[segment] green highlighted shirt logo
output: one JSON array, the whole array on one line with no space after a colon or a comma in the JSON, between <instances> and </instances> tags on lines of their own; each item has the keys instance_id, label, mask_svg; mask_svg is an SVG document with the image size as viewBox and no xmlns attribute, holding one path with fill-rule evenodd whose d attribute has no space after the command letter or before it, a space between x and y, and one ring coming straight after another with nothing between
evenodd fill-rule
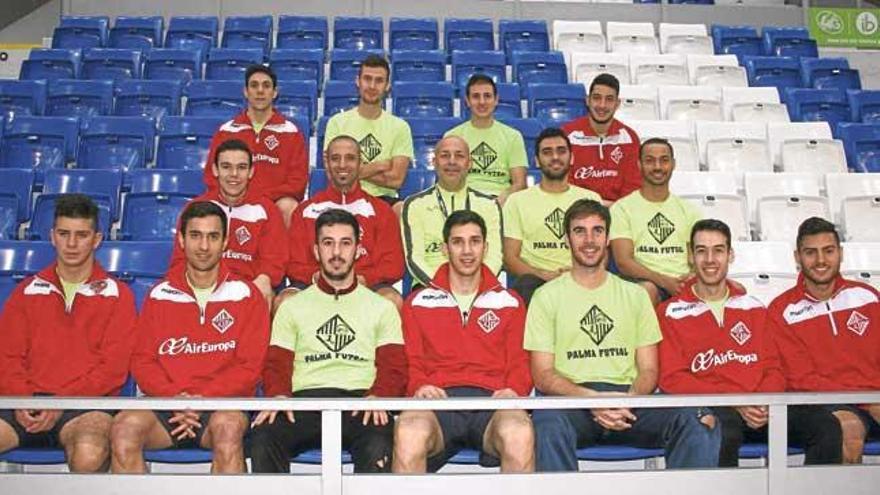
<instances>
[{"instance_id":1,"label":"green highlighted shirt logo","mask_svg":"<svg viewBox=\"0 0 880 495\"><path fill-rule=\"evenodd\" d=\"M604 339L614 328L614 321L597 306L593 305L590 309L580 321L581 330L586 333L597 346L601 344Z\"/></svg>"},{"instance_id":2,"label":"green highlighted shirt logo","mask_svg":"<svg viewBox=\"0 0 880 495\"><path fill-rule=\"evenodd\" d=\"M648 230L651 235L659 244L663 244L668 237L675 231L675 227L673 223L666 218L662 213L658 213L647 223Z\"/></svg>"},{"instance_id":3,"label":"green highlighted shirt logo","mask_svg":"<svg viewBox=\"0 0 880 495\"><path fill-rule=\"evenodd\" d=\"M485 142L481 142L471 153L471 157L480 169L485 170L495 162L498 156L497 152Z\"/></svg>"},{"instance_id":4,"label":"green highlighted shirt logo","mask_svg":"<svg viewBox=\"0 0 880 495\"><path fill-rule=\"evenodd\" d=\"M359 143L360 149L361 149L362 159L365 163L370 163L382 153L382 143L371 133L363 138Z\"/></svg>"},{"instance_id":5,"label":"green highlighted shirt logo","mask_svg":"<svg viewBox=\"0 0 880 495\"><path fill-rule=\"evenodd\" d=\"M331 352L339 352L355 340L355 332L339 315L335 315L316 330L316 336L320 342L326 346Z\"/></svg>"},{"instance_id":6,"label":"green highlighted shirt logo","mask_svg":"<svg viewBox=\"0 0 880 495\"><path fill-rule=\"evenodd\" d=\"M546 227L555 235L557 239L562 239L564 234L563 227L563 221L565 213L564 211L557 207L546 217L544 222Z\"/></svg>"},{"instance_id":7,"label":"green highlighted shirt logo","mask_svg":"<svg viewBox=\"0 0 880 495\"><path fill-rule=\"evenodd\" d=\"M821 11L816 18L816 24L822 31L828 34L834 35L842 33L845 25L843 19L838 13L831 11Z\"/></svg>"}]
</instances>

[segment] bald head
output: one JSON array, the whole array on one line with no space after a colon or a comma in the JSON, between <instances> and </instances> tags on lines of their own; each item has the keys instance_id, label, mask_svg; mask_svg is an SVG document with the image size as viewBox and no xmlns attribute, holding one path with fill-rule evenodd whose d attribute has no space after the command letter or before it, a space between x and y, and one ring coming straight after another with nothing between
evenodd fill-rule
<instances>
[{"instance_id":1,"label":"bald head","mask_svg":"<svg viewBox=\"0 0 880 495\"><path fill-rule=\"evenodd\" d=\"M468 144L464 139L458 136L446 136L439 141L435 147L433 162L439 185L449 191L457 191L465 186L468 173L471 164Z\"/></svg>"}]
</instances>

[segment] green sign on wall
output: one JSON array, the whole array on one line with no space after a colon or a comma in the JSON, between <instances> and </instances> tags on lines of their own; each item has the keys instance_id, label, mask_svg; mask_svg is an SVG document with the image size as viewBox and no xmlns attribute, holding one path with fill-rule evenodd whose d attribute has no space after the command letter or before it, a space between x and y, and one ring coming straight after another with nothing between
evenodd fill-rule
<instances>
[{"instance_id":1,"label":"green sign on wall","mask_svg":"<svg viewBox=\"0 0 880 495\"><path fill-rule=\"evenodd\" d=\"M880 48L880 9L823 8L814 7L809 9L809 31L819 46L847 47Z\"/></svg>"}]
</instances>

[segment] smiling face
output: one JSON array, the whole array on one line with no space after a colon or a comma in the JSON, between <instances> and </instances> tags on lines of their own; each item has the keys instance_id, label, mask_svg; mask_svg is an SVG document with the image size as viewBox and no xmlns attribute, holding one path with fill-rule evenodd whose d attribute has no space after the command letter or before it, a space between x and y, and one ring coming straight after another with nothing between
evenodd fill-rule
<instances>
[{"instance_id":1,"label":"smiling face","mask_svg":"<svg viewBox=\"0 0 880 495\"><path fill-rule=\"evenodd\" d=\"M358 179L358 174L360 163L360 151L357 143L350 139L337 139L332 141L325 152L325 158L324 160L329 179L335 188L340 191L348 191Z\"/></svg>"},{"instance_id":2,"label":"smiling face","mask_svg":"<svg viewBox=\"0 0 880 495\"><path fill-rule=\"evenodd\" d=\"M795 254L795 259L808 283L816 285L823 285L831 283L839 276L842 259L842 249L833 233L823 232L816 234L804 236Z\"/></svg>"},{"instance_id":3,"label":"smiling face","mask_svg":"<svg viewBox=\"0 0 880 495\"><path fill-rule=\"evenodd\" d=\"M217 155L217 162L213 167L213 171L218 180L220 191L223 196L227 198L238 198L244 195L247 189L250 180L254 174L254 170L250 162L250 157L249 153L242 150L228 150L222 152Z\"/></svg>"},{"instance_id":4,"label":"smiling face","mask_svg":"<svg viewBox=\"0 0 880 495\"><path fill-rule=\"evenodd\" d=\"M185 233L181 230L177 237L186 259L188 271L209 272L215 269L219 263L223 252L226 248L226 238L221 219L213 214L202 217L190 218L187 222Z\"/></svg>"},{"instance_id":5,"label":"smiling face","mask_svg":"<svg viewBox=\"0 0 880 495\"><path fill-rule=\"evenodd\" d=\"M473 117L478 118L487 118L493 116L498 103L498 96L490 83L479 82L472 85L468 91L467 98L467 104Z\"/></svg>"},{"instance_id":6,"label":"smiling face","mask_svg":"<svg viewBox=\"0 0 880 495\"><path fill-rule=\"evenodd\" d=\"M455 225L450 231L448 241L444 243L443 250L449 261L451 270L462 276L472 276L479 272L482 265L487 244L480 228L476 223L467 223L462 225Z\"/></svg>"},{"instance_id":7,"label":"smiling face","mask_svg":"<svg viewBox=\"0 0 880 495\"><path fill-rule=\"evenodd\" d=\"M639 161L642 176L645 182L655 186L663 186L668 184L675 166L673 155L671 148L665 144L659 143L644 146Z\"/></svg>"},{"instance_id":8,"label":"smiling face","mask_svg":"<svg viewBox=\"0 0 880 495\"><path fill-rule=\"evenodd\" d=\"M692 262L699 283L705 286L714 287L724 283L728 273L729 266L733 259L733 251L728 246L728 240L723 233L712 230L702 230L695 233L692 248Z\"/></svg>"},{"instance_id":9,"label":"smiling face","mask_svg":"<svg viewBox=\"0 0 880 495\"><path fill-rule=\"evenodd\" d=\"M567 235L573 259L574 264L586 268L595 268L602 265L608 248L608 235L606 223L599 215L592 214L572 219Z\"/></svg>"},{"instance_id":10,"label":"smiling face","mask_svg":"<svg viewBox=\"0 0 880 495\"><path fill-rule=\"evenodd\" d=\"M572 160L572 155L568 144L564 138L560 136L551 136L543 139L538 146L537 163L544 177L553 180L561 180L568 175Z\"/></svg>"},{"instance_id":11,"label":"smiling face","mask_svg":"<svg viewBox=\"0 0 880 495\"><path fill-rule=\"evenodd\" d=\"M620 103L617 92L611 87L600 84L596 84L588 96L587 101L590 119L597 124L605 124L610 122L614 117L616 111Z\"/></svg>"},{"instance_id":12,"label":"smiling face","mask_svg":"<svg viewBox=\"0 0 880 495\"><path fill-rule=\"evenodd\" d=\"M248 107L257 111L265 111L271 108L274 100L277 96L277 89L274 85L270 76L261 72L255 72L248 80L244 92L245 97L248 103Z\"/></svg>"},{"instance_id":13,"label":"smiling face","mask_svg":"<svg viewBox=\"0 0 880 495\"><path fill-rule=\"evenodd\" d=\"M436 147L433 162L438 181L442 187L448 190L458 190L466 180L470 166L470 157L467 143L461 138L456 136L449 136L441 140Z\"/></svg>"}]
</instances>

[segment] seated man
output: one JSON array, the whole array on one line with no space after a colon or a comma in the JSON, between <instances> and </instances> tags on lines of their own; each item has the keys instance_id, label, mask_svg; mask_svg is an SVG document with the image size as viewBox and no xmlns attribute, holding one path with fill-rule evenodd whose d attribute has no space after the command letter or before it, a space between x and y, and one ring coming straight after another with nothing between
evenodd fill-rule
<instances>
[{"instance_id":1,"label":"seated man","mask_svg":"<svg viewBox=\"0 0 880 495\"><path fill-rule=\"evenodd\" d=\"M657 308L663 339L659 345L660 367L660 387L665 393L698 394L734 393L739 394L781 392L785 390L785 382L777 349L767 326L767 310L759 300L744 293L741 287L727 280L728 267L733 258L729 227L718 219L699 220L691 231L690 254L696 275L695 280L685 284L682 290ZM713 413L721 421L722 437L719 467L738 466L739 448L743 441L767 443L768 410L766 406L753 405L737 407L712 407ZM831 422L818 431L806 432L804 426L821 417L814 406L793 406L789 409L788 434L793 443L806 447L806 464L821 464L840 461L840 429L829 412L824 419Z\"/></svg>"},{"instance_id":2,"label":"seated man","mask_svg":"<svg viewBox=\"0 0 880 495\"><path fill-rule=\"evenodd\" d=\"M137 340L131 362L131 371L140 388L148 397L248 397L254 395L268 346L269 330L268 308L258 289L250 282L231 273L220 260L227 244L227 221L223 209L211 202L195 202L188 205L181 216L177 242L181 244L187 262L171 268L165 279L152 288L143 307L136 330ZM112 471L116 473L142 473L146 471L143 449L184 448L200 447L213 450L211 471L215 473L244 473L243 435L247 432L248 418L240 411L154 411L134 410L120 412L115 419L112 430Z\"/></svg>"},{"instance_id":3,"label":"seated man","mask_svg":"<svg viewBox=\"0 0 880 495\"><path fill-rule=\"evenodd\" d=\"M502 238L503 226L500 206L492 197L474 190L468 185L468 173L471 163L466 142L458 136L447 136L437 143L433 160L437 179L435 185L405 200L401 220L407 265L415 284L428 286L436 271L447 259L442 247L444 243L442 233L444 223L451 213L461 210L474 211L482 217L491 230L486 240L487 246L486 263L494 275L500 273L502 262Z\"/></svg>"},{"instance_id":4,"label":"seated man","mask_svg":"<svg viewBox=\"0 0 880 495\"><path fill-rule=\"evenodd\" d=\"M770 328L779 349L788 390L797 392L880 391L880 293L869 285L843 278L840 273L843 252L835 225L817 216L803 221L798 230L794 256L801 270L797 284L773 300L769 307ZM815 419L805 426L810 434L819 434L829 427L824 413L832 413L839 421L842 432L842 458L844 463L860 463L866 435L880 436L880 404L864 404L859 406L841 405L810 406L815 411Z\"/></svg>"},{"instance_id":5,"label":"seated man","mask_svg":"<svg viewBox=\"0 0 880 495\"><path fill-rule=\"evenodd\" d=\"M56 199L51 241L57 252L56 261L36 274L19 283L6 302L0 320L3 345L0 353L0 395L25 396L53 395L70 396L97 396L118 395L126 379L135 321L134 297L129 287L107 274L94 258L102 239L97 206L86 195L70 194ZM22 410L0 410L0 453L16 447L32 448L39 447L63 448L71 472L94 472L106 470L110 451L111 411L67 410Z\"/></svg>"},{"instance_id":6,"label":"seated man","mask_svg":"<svg viewBox=\"0 0 880 495\"><path fill-rule=\"evenodd\" d=\"M625 281L606 271L607 234L611 219L607 208L594 200L577 200L565 213L563 227L571 247L572 270L543 286L536 292L527 317L524 347L531 352L531 369L536 388L544 395L585 397L647 395L655 391L658 374L657 344L661 336L655 313L646 292L636 285ZM717 466L720 441L720 428L715 427L714 418L703 416L696 408L638 409L616 407L587 410L535 410L533 420L537 439L536 457L538 471L577 471L577 448L601 442L630 444L644 448L665 448L666 466L672 468Z\"/></svg>"},{"instance_id":7,"label":"seated man","mask_svg":"<svg viewBox=\"0 0 880 495\"><path fill-rule=\"evenodd\" d=\"M449 261L441 266L429 287L409 297L403 310L405 347L409 369L408 395L423 399L454 397L519 397L529 395L532 387L527 353L521 348L526 308L521 299L501 285L483 261L487 246L485 222L477 213L462 209L451 214L443 226L443 249ZM500 460L502 472L530 472L534 470L534 434L527 413L521 410L482 411L404 411L399 418L395 434L394 473L415 473L437 470L462 448L478 449L485 455Z\"/></svg>"},{"instance_id":8,"label":"seated man","mask_svg":"<svg viewBox=\"0 0 880 495\"><path fill-rule=\"evenodd\" d=\"M610 234L612 252L620 274L644 287L655 305L680 291L686 279L691 275L688 260L688 241L693 224L702 217L701 211L688 201L670 193L669 182L675 167L673 148L669 142L659 137L645 140L640 149L639 164L643 180L640 188L614 203L611 209L614 226Z\"/></svg>"},{"instance_id":9,"label":"seated man","mask_svg":"<svg viewBox=\"0 0 880 495\"><path fill-rule=\"evenodd\" d=\"M271 345L264 375L265 395L285 397L350 397L401 396L405 388L406 372L399 312L391 303L359 283L354 271L356 253L360 250L360 225L351 213L337 209L323 211L316 219L312 250L319 263L320 272L315 283L285 301L277 311L273 324ZM275 411L263 411L255 419L251 447L253 472L289 473L290 458L306 450L321 447L321 414L317 412L287 412L279 417ZM391 465L393 422L391 415L384 411L368 411L359 416L352 414L343 414L343 445L352 452L356 472L388 472Z\"/></svg>"}]
</instances>

